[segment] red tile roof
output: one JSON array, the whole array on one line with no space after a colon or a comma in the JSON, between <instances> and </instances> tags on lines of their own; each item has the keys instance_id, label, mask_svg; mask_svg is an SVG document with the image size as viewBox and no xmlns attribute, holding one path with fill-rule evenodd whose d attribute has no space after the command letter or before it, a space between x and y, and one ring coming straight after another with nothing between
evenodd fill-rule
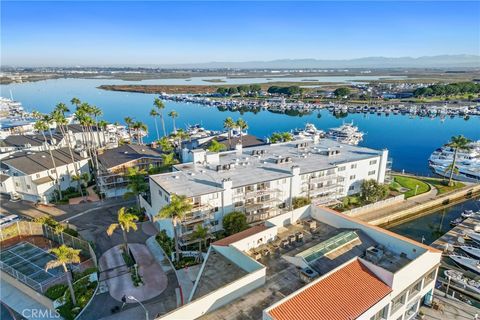
<instances>
[{"instance_id":1,"label":"red tile roof","mask_svg":"<svg viewBox=\"0 0 480 320\"><path fill-rule=\"evenodd\" d=\"M231 244L258 233L267 229L268 228L264 225L257 225L250 228L240 232L224 238L214 242L213 245L223 246L227 246Z\"/></svg>"},{"instance_id":2,"label":"red tile roof","mask_svg":"<svg viewBox=\"0 0 480 320\"><path fill-rule=\"evenodd\" d=\"M317 320L321 319L330 320L351 320L357 318L391 292L393 290L384 283L357 259L338 270L282 303L272 309L268 312L274 320Z\"/></svg>"}]
</instances>

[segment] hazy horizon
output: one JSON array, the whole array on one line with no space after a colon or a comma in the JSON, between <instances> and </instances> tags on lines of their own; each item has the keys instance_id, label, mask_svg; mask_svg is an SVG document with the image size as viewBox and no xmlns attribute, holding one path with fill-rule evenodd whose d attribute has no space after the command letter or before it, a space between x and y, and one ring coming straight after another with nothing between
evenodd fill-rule
<instances>
[{"instance_id":1,"label":"hazy horizon","mask_svg":"<svg viewBox=\"0 0 480 320\"><path fill-rule=\"evenodd\" d=\"M375 57L397 58L448 55L478 55L480 51L480 2L358 2L131 2L125 1L85 2L1 1L1 27L2 65L21 66L106 66L202 64L216 62L232 63L272 61L289 59L348 60Z\"/></svg>"}]
</instances>

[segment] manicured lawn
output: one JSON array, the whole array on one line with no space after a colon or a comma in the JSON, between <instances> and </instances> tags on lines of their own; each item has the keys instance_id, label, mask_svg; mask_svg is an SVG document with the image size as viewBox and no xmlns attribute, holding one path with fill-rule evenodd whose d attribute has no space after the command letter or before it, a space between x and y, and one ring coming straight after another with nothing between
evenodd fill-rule
<instances>
[{"instance_id":1,"label":"manicured lawn","mask_svg":"<svg viewBox=\"0 0 480 320\"><path fill-rule=\"evenodd\" d=\"M438 194L441 194L449 192L458 189L462 188L466 185L464 183L456 181L454 186L448 186L448 184L446 180L438 179L422 179L422 181L424 181L432 185L438 190Z\"/></svg>"},{"instance_id":2,"label":"manicured lawn","mask_svg":"<svg viewBox=\"0 0 480 320\"><path fill-rule=\"evenodd\" d=\"M394 176L394 181L404 188L409 189L409 190L404 193L405 197L406 198L407 198L427 192L430 190L430 186L426 183L418 179L410 177L402 176ZM416 194L415 193L416 187L418 184L418 188Z\"/></svg>"}]
</instances>

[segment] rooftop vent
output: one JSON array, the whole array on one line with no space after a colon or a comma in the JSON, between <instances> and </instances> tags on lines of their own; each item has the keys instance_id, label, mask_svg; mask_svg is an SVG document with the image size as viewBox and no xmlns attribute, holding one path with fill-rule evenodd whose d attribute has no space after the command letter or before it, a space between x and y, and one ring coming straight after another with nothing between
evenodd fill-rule
<instances>
[{"instance_id":1,"label":"rooftop vent","mask_svg":"<svg viewBox=\"0 0 480 320\"><path fill-rule=\"evenodd\" d=\"M374 263L378 263L382 258L384 256L384 252L381 248L370 246L372 247L367 248L366 252L365 257L368 261L370 261Z\"/></svg>"}]
</instances>

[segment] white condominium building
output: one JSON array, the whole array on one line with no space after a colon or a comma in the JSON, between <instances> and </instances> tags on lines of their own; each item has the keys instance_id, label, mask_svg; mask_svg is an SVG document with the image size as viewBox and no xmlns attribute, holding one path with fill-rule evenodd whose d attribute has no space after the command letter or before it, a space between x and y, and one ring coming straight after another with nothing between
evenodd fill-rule
<instances>
[{"instance_id":1,"label":"white condominium building","mask_svg":"<svg viewBox=\"0 0 480 320\"><path fill-rule=\"evenodd\" d=\"M342 144L332 140L314 137L310 139L246 148L237 145L236 150L218 153L212 153L200 149L190 151L192 161L174 166L174 172L150 176L150 197L141 201L143 206L150 217L157 215L160 209L168 204L172 195L184 195L189 198L194 206L192 211L187 214L179 229L183 245L196 240L188 238L198 223L204 225L212 231L216 231L222 228L222 219L224 215L233 211L239 211L246 214L248 223L254 223L279 215L292 207L292 201L299 197L308 197L316 204L330 203L341 197L359 192L362 181L371 179L383 183L387 174L388 150L379 151L367 148ZM160 228L166 230L169 236L173 236L173 226L170 219L159 220Z\"/></svg>"}]
</instances>

